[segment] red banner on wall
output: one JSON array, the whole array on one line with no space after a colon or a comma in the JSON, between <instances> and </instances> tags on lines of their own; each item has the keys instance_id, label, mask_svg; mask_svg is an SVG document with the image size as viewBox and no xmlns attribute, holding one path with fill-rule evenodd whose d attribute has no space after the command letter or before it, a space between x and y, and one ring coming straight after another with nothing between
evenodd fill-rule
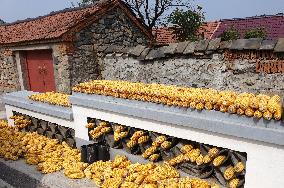
<instances>
[{"instance_id":1,"label":"red banner on wall","mask_svg":"<svg viewBox=\"0 0 284 188\"><path fill-rule=\"evenodd\" d=\"M256 72L259 73L269 73L267 74L274 73L284 73L284 60L258 60L256 63Z\"/></svg>"}]
</instances>

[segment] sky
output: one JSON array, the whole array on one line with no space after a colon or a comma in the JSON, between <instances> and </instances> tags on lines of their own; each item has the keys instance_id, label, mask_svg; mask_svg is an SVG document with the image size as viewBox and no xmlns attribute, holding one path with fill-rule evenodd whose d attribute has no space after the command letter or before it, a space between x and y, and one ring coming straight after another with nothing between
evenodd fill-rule
<instances>
[{"instance_id":1,"label":"sky","mask_svg":"<svg viewBox=\"0 0 284 188\"><path fill-rule=\"evenodd\" d=\"M284 13L284 0L194 0L194 4L202 5L204 12L205 10L206 21L210 21L222 19L237 18L259 15L267 14L271 14ZM0 18L6 22L11 22L28 18L32 18L50 13L50 12L59 10L70 7L72 2L76 4L80 0L0 0Z\"/></svg>"}]
</instances>

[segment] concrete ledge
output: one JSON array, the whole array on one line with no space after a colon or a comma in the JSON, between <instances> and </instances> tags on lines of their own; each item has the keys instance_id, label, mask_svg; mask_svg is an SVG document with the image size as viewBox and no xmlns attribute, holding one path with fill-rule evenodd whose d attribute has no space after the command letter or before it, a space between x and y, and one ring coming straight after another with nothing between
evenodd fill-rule
<instances>
[{"instance_id":1,"label":"concrete ledge","mask_svg":"<svg viewBox=\"0 0 284 188\"><path fill-rule=\"evenodd\" d=\"M9 163L11 163L7 161L7 162L0 161L0 168L1 172L6 172L4 173L0 173L0 178L14 187L31 187L44 188L48 188L48 186L43 185L39 180L35 179L24 173L16 170L17 169L12 168L5 164Z\"/></svg>"},{"instance_id":2,"label":"concrete ledge","mask_svg":"<svg viewBox=\"0 0 284 188\"><path fill-rule=\"evenodd\" d=\"M145 102L115 98L106 96L92 95L78 93L74 93L70 98L72 104L93 109L98 109L132 116L166 123L189 127L232 136L274 144L280 145L284 146L284 127L282 121L267 121L263 119L259 120L252 118L214 111L207 111L205 110L201 112L194 110L176 107L172 107Z\"/></svg>"},{"instance_id":3,"label":"concrete ledge","mask_svg":"<svg viewBox=\"0 0 284 188\"><path fill-rule=\"evenodd\" d=\"M4 104L12 106L16 106L16 107L47 115L71 121L73 120L73 116L72 109L70 108L60 106L52 105L45 103L33 101L28 99L28 96L32 94L36 94L34 92L26 91L21 91L17 92L9 93L2 97L2 100Z\"/></svg>"}]
</instances>

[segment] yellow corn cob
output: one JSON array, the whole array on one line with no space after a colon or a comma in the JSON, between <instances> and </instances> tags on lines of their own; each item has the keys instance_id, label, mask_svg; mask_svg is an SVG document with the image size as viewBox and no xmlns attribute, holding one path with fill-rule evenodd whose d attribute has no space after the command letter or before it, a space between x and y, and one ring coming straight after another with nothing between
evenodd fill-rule
<instances>
[{"instance_id":1,"label":"yellow corn cob","mask_svg":"<svg viewBox=\"0 0 284 188\"><path fill-rule=\"evenodd\" d=\"M226 157L222 155L217 157L213 160L213 165L217 167L221 165L225 159Z\"/></svg>"}]
</instances>

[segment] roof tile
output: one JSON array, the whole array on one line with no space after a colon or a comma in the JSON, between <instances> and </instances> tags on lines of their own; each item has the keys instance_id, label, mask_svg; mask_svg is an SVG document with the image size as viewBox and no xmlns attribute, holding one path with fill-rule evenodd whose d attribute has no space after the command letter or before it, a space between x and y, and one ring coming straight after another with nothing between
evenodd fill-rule
<instances>
[{"instance_id":1,"label":"roof tile","mask_svg":"<svg viewBox=\"0 0 284 188\"><path fill-rule=\"evenodd\" d=\"M0 44L6 44L23 42L30 41L38 40L51 39L57 38L61 36L74 26L91 15L95 13L99 10L101 5L97 5L82 9L76 9L68 11L59 12L59 13L37 18L38 19L27 20L13 24L5 25L0 26Z\"/></svg>"}]
</instances>

